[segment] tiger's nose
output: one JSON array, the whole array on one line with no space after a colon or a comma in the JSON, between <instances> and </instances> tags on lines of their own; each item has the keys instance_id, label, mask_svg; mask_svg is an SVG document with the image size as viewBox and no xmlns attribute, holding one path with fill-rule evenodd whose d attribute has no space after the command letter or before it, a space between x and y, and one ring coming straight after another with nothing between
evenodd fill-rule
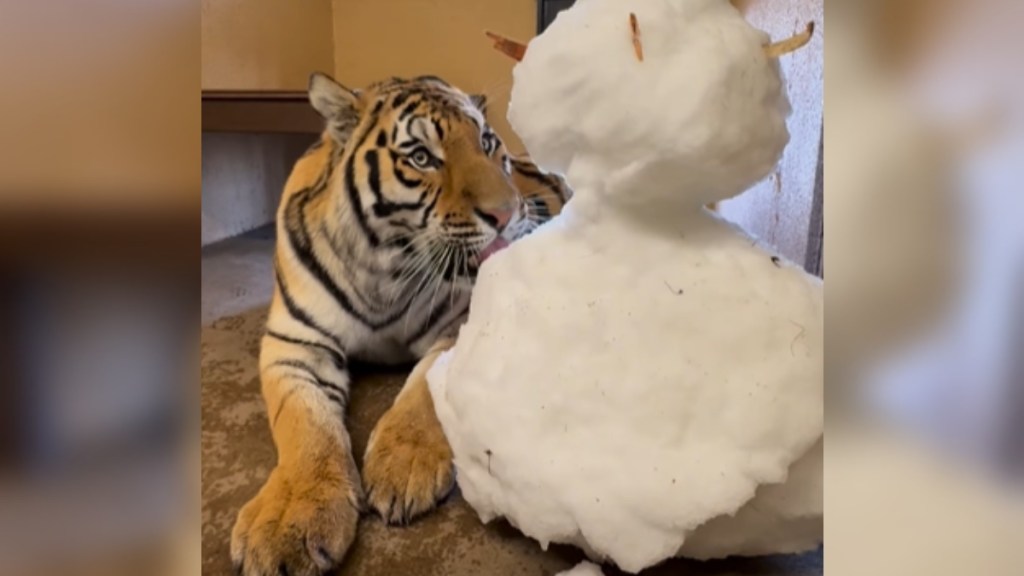
<instances>
[{"instance_id":1,"label":"tiger's nose","mask_svg":"<svg viewBox=\"0 0 1024 576\"><path fill-rule=\"evenodd\" d=\"M478 209L477 214L486 222L500 232L504 230L508 225L516 212L516 204L509 205L496 208L490 208L486 210Z\"/></svg>"}]
</instances>

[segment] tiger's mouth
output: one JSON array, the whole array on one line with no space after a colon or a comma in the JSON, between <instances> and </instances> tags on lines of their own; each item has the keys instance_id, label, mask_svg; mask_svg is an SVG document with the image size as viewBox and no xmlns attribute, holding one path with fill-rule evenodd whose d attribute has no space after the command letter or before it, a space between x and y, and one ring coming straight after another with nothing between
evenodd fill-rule
<instances>
[{"instance_id":1,"label":"tiger's mouth","mask_svg":"<svg viewBox=\"0 0 1024 576\"><path fill-rule=\"evenodd\" d=\"M480 266L490 257L497 252L507 247L510 244L508 240L499 235L490 243L483 248L479 253L477 259Z\"/></svg>"},{"instance_id":2,"label":"tiger's mouth","mask_svg":"<svg viewBox=\"0 0 1024 576\"><path fill-rule=\"evenodd\" d=\"M484 261L497 252L507 247L511 242L503 236L499 236L481 248L477 248L460 242L452 244L452 248L448 251L443 252L435 260L437 273L446 281L457 281L461 279L467 279L472 282L476 277L478 272Z\"/></svg>"}]
</instances>

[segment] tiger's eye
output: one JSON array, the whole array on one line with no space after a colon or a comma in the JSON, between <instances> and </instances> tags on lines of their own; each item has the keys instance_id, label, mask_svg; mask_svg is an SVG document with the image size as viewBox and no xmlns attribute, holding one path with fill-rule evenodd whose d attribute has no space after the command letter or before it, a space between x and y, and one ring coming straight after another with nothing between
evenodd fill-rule
<instances>
[{"instance_id":1,"label":"tiger's eye","mask_svg":"<svg viewBox=\"0 0 1024 576\"><path fill-rule=\"evenodd\" d=\"M431 163L431 156L424 148L419 148L414 151L410 157L410 161L415 165L421 168L429 167Z\"/></svg>"},{"instance_id":2,"label":"tiger's eye","mask_svg":"<svg viewBox=\"0 0 1024 576\"><path fill-rule=\"evenodd\" d=\"M488 133L483 135L482 142L482 147L486 154L491 154L496 150L497 144L496 137L492 134Z\"/></svg>"}]
</instances>

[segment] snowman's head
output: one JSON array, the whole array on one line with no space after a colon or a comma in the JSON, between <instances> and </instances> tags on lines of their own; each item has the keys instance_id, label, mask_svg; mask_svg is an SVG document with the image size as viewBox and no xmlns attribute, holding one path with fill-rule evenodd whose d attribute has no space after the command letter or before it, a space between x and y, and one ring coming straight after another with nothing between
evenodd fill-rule
<instances>
[{"instance_id":1,"label":"snowman's head","mask_svg":"<svg viewBox=\"0 0 1024 576\"><path fill-rule=\"evenodd\" d=\"M565 174L579 195L595 194L616 202L639 203L649 207L697 206L735 196L771 172L789 139L785 122L790 110L776 59L765 54L768 36L749 25L728 0L578 0L573 7L562 12L545 32L532 40L521 62L515 67L509 119L535 162L547 169ZM634 46L630 13L635 15L643 61Z\"/></svg>"}]
</instances>

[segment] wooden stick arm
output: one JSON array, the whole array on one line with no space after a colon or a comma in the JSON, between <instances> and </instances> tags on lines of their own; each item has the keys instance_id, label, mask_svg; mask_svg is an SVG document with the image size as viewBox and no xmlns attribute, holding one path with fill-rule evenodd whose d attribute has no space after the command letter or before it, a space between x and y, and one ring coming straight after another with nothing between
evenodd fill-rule
<instances>
[{"instance_id":1,"label":"wooden stick arm","mask_svg":"<svg viewBox=\"0 0 1024 576\"><path fill-rule=\"evenodd\" d=\"M520 62L526 53L526 45L515 41L490 31L485 31L485 35L494 42L494 48L513 59Z\"/></svg>"},{"instance_id":2,"label":"wooden stick arm","mask_svg":"<svg viewBox=\"0 0 1024 576\"><path fill-rule=\"evenodd\" d=\"M810 40L813 34L815 26L813 20L807 24L805 30L781 41L772 43L764 47L766 55L770 58L777 58L781 56L795 51L807 44Z\"/></svg>"}]
</instances>

